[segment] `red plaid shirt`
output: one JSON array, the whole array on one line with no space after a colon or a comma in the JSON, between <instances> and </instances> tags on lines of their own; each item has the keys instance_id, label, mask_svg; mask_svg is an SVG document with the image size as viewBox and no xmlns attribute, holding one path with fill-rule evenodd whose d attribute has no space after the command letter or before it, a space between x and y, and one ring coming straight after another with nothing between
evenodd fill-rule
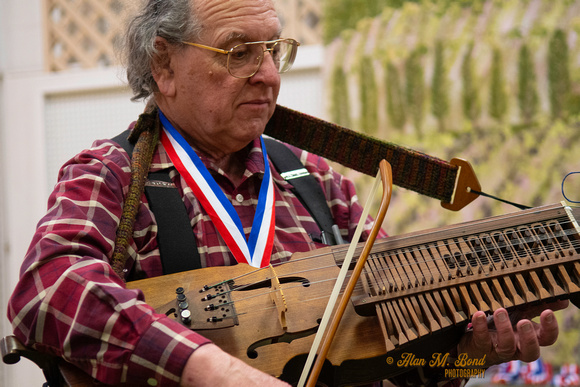
<instances>
[{"instance_id":1,"label":"red plaid shirt","mask_svg":"<svg viewBox=\"0 0 580 387\"><path fill-rule=\"evenodd\" d=\"M157 314L145 301L140 291L127 289L108 264L113 251L116 232L130 181L130 160L126 152L110 140L96 141L92 148L80 153L62 167L57 184L49 199L47 214L39 223L21 270L21 278L10 300L8 313L15 335L26 344L64 358L97 379L109 384L117 384L128 381L140 385L157 380L158 385L178 385L183 367L193 351L209 341L164 315ZM310 237L320 233L317 225L292 191L292 187L271 167L275 186L276 220L272 262L286 261L294 252L311 250L322 247ZM181 194L190 217L203 265L210 266L235 264L234 259L206 213L171 163L163 147L159 144L153 158L151 172L169 168L173 182ZM337 173L320 157L292 148L307 168L320 182L333 216L345 239L351 239L362 210L357 200L353 184ZM223 171L206 159L202 159L238 212L246 234L250 232L264 167L260 144L255 140L246 161L246 170L241 184L235 188ZM157 227L144 195L137 216L126 268L131 275L151 277L161 275L162 269L156 237Z\"/></svg>"}]
</instances>

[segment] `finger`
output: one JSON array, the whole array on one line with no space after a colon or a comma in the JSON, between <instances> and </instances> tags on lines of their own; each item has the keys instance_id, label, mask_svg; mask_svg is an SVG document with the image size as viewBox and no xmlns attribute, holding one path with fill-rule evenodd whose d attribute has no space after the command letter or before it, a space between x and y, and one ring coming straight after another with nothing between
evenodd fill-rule
<instances>
[{"instance_id":1,"label":"finger","mask_svg":"<svg viewBox=\"0 0 580 387\"><path fill-rule=\"evenodd\" d=\"M506 361L512 359L512 358L516 352L516 338L507 311L503 307L494 312L494 321L497 333L497 342L495 350L500 360Z\"/></svg>"},{"instance_id":2,"label":"finger","mask_svg":"<svg viewBox=\"0 0 580 387\"><path fill-rule=\"evenodd\" d=\"M556 341L559 333L559 329L557 320L552 310L545 310L540 316L540 326L539 331L537 335L538 341L540 346L548 346L554 344Z\"/></svg>"},{"instance_id":3,"label":"finger","mask_svg":"<svg viewBox=\"0 0 580 387\"><path fill-rule=\"evenodd\" d=\"M484 312L478 311L473 315L472 320L472 346L473 356L477 356L488 353L492 347L492 342L491 335L488 328L488 323L487 318Z\"/></svg>"},{"instance_id":4,"label":"finger","mask_svg":"<svg viewBox=\"0 0 580 387\"><path fill-rule=\"evenodd\" d=\"M536 331L531 321L527 320L523 320L517 323L517 330L519 342L519 356L520 360L527 362L532 362L539 358L540 354L540 348Z\"/></svg>"}]
</instances>

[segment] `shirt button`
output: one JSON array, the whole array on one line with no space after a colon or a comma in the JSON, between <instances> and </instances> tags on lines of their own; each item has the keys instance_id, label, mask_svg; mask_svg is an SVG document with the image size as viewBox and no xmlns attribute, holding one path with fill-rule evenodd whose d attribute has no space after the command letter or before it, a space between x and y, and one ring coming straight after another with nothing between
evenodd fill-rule
<instances>
[{"instance_id":1,"label":"shirt button","mask_svg":"<svg viewBox=\"0 0 580 387\"><path fill-rule=\"evenodd\" d=\"M243 195L241 194L237 194L235 198L237 202L238 201L240 203L242 203L244 199Z\"/></svg>"},{"instance_id":2,"label":"shirt button","mask_svg":"<svg viewBox=\"0 0 580 387\"><path fill-rule=\"evenodd\" d=\"M158 381L157 380L153 378L149 378L147 382L148 385L152 386L156 386L158 385Z\"/></svg>"}]
</instances>

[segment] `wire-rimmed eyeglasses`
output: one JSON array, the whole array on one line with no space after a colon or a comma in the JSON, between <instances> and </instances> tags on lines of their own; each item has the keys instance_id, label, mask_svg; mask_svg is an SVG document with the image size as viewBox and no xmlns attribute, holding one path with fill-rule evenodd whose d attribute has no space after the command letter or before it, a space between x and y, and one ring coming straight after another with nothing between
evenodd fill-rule
<instances>
[{"instance_id":1,"label":"wire-rimmed eyeglasses","mask_svg":"<svg viewBox=\"0 0 580 387\"><path fill-rule=\"evenodd\" d=\"M279 73L286 72L291 68L296 56L297 47L301 44L293 39L286 38L269 41L261 41L241 43L228 50L221 49L200 44L183 41L182 43L200 48L209 50L227 55L227 61L226 66L230 74L237 78L248 78L257 73L263 61L265 51L270 53Z\"/></svg>"}]
</instances>

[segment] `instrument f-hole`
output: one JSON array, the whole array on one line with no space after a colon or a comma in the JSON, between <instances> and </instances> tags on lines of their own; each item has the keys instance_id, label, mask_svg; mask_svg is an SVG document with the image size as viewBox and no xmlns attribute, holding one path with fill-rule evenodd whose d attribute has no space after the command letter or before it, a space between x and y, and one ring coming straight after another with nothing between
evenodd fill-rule
<instances>
[{"instance_id":1,"label":"instrument f-hole","mask_svg":"<svg viewBox=\"0 0 580 387\"><path fill-rule=\"evenodd\" d=\"M249 346L246 352L248 358L252 359L256 359L258 355L257 349L264 346L280 343L290 343L295 340L313 335L318 331L319 325L302 331L294 332L286 332L279 336L267 338L257 341ZM318 319L319 321L322 319Z\"/></svg>"},{"instance_id":2,"label":"instrument f-hole","mask_svg":"<svg viewBox=\"0 0 580 387\"><path fill-rule=\"evenodd\" d=\"M240 291L247 291L259 289L266 289L271 288L272 284L271 279L268 279L250 284L234 285L231 290ZM288 276L286 277L279 277L278 279L280 284L295 283L301 283L303 287L310 287L310 282L307 278L303 277L295 276Z\"/></svg>"}]
</instances>

